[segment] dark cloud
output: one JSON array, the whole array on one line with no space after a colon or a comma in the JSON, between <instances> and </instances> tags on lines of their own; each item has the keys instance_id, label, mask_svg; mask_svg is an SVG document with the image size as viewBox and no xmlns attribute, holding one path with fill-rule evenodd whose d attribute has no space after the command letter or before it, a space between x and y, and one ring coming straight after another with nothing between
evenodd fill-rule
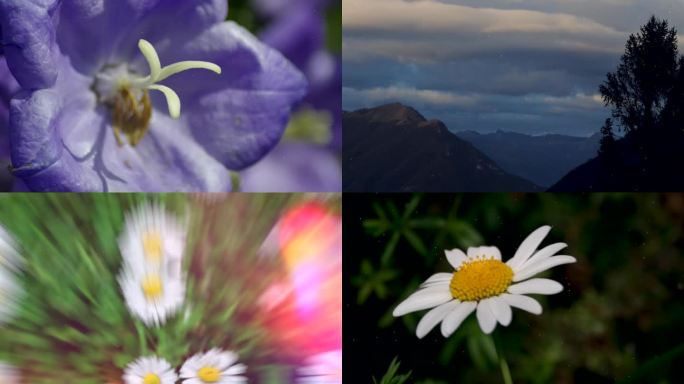
<instances>
[{"instance_id":1,"label":"dark cloud","mask_svg":"<svg viewBox=\"0 0 684 384\"><path fill-rule=\"evenodd\" d=\"M344 80L343 105L345 109L371 106L392 101L402 101L415 106L428 116L443 119L453 130L468 129L487 131L501 129L533 133L560 132L584 136L596 132L609 112L603 107L596 91L608 72L615 69L629 34L636 32L652 13L669 19L674 26L684 27L684 6L680 0L498 0L424 1L380 0L345 0L343 20L344 30Z\"/></svg>"}]
</instances>

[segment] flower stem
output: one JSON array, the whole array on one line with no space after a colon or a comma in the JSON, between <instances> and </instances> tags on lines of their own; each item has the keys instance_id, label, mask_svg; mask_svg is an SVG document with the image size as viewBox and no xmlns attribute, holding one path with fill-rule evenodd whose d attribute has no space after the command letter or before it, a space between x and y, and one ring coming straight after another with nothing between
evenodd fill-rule
<instances>
[{"instance_id":1,"label":"flower stem","mask_svg":"<svg viewBox=\"0 0 684 384\"><path fill-rule=\"evenodd\" d=\"M504 383L507 384L513 384L513 383L509 367L506 359L503 353L499 339L493 335L493 338L496 350L497 355L499 360L499 364L502 374Z\"/></svg>"},{"instance_id":2,"label":"flower stem","mask_svg":"<svg viewBox=\"0 0 684 384\"><path fill-rule=\"evenodd\" d=\"M147 354L147 340L146 340L144 327L139 321L135 321L135 324L138 336L139 344L141 351L141 355L144 356Z\"/></svg>"}]
</instances>

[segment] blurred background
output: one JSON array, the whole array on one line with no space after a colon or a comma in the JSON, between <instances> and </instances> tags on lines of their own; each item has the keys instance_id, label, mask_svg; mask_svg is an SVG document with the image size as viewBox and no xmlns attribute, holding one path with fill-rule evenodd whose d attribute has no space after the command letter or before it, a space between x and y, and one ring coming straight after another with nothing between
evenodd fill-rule
<instances>
[{"instance_id":1,"label":"blurred background","mask_svg":"<svg viewBox=\"0 0 684 384\"><path fill-rule=\"evenodd\" d=\"M503 261L511 257L523 239L537 227L548 224L553 227L543 244L565 242L570 246L562 253L576 256L578 263L557 267L544 274L564 284L564 292L549 296L534 295L542 304L544 312L538 316L514 309L512 325L497 328L494 332L508 361L514 383L684 383L684 335L681 331L684 317L684 194L519 194L345 195L344 239L346 258L344 287L346 376L351 382L406 383L503 383L492 338L484 337L473 315L447 340L435 329L420 341L415 334L416 325L426 310L394 319L391 314L393 308L433 273L452 271L444 257L444 249L493 244L501 249Z\"/></svg>"},{"instance_id":2,"label":"blurred background","mask_svg":"<svg viewBox=\"0 0 684 384\"><path fill-rule=\"evenodd\" d=\"M338 378L330 383L341 383L342 314L341 279L341 203L339 194L19 194L0 194L0 223L14 239L20 251L24 266L16 277L23 294L5 289L8 275L0 275L0 302L4 316L7 304L14 304L9 317L0 317L0 383L18 383L6 377L6 363L19 370L23 383L122 383L122 369L140 356L155 354L178 368L189 356L216 347L237 352L251 383L299 383L301 369L316 361L317 371ZM160 328L144 327L129 314L116 278L123 263L117 240L123 229L124 215L143 204L160 203L172 214L190 220L183 268L188 274L185 304L180 313L171 317ZM0 253L0 270L6 265Z\"/></svg>"},{"instance_id":3,"label":"blurred background","mask_svg":"<svg viewBox=\"0 0 684 384\"><path fill-rule=\"evenodd\" d=\"M341 0L229 0L229 18L248 29L265 43L278 50L304 74L309 83L308 94L293 113L282 141L269 155L253 166L240 172L240 190L250 192L328 192L341 191L342 175L340 159L341 145ZM9 100L18 88L0 51L0 191L25 190L9 173L8 110Z\"/></svg>"}]
</instances>

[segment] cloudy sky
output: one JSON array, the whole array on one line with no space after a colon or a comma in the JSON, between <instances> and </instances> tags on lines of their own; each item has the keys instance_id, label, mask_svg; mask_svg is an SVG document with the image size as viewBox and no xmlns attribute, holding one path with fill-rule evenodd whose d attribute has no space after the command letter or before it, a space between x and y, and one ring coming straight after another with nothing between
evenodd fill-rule
<instances>
[{"instance_id":1,"label":"cloudy sky","mask_svg":"<svg viewBox=\"0 0 684 384\"><path fill-rule=\"evenodd\" d=\"M586 136L598 131L610 111L603 106L597 91L607 72L615 70L629 34L637 31L652 14L669 20L680 32L680 50L684 53L684 0L343 0L344 58L343 89L343 108L349 110L397 101L416 107L425 117L442 119L452 130L495 131L499 129L533 134L552 133Z\"/></svg>"}]
</instances>

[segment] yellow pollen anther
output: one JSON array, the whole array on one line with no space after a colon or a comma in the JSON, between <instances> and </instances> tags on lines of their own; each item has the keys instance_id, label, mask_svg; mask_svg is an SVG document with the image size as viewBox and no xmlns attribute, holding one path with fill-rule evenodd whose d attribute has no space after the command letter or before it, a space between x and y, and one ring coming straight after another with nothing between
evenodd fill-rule
<instances>
[{"instance_id":1,"label":"yellow pollen anther","mask_svg":"<svg viewBox=\"0 0 684 384\"><path fill-rule=\"evenodd\" d=\"M509 266L499 260L479 258L475 260L464 262L454 273L450 283L450 291L453 297L461 301L477 301L504 293L512 281L513 277L513 271Z\"/></svg>"},{"instance_id":2,"label":"yellow pollen anther","mask_svg":"<svg viewBox=\"0 0 684 384\"><path fill-rule=\"evenodd\" d=\"M210 383L217 382L220 378L220 372L217 368L209 366L210 367L204 367L198 370L198 376L203 382Z\"/></svg>"},{"instance_id":3,"label":"yellow pollen anther","mask_svg":"<svg viewBox=\"0 0 684 384\"><path fill-rule=\"evenodd\" d=\"M149 300L156 299L160 297L163 291L163 285L161 280L158 275L149 275L143 280L142 285L143 292L145 296Z\"/></svg>"},{"instance_id":4,"label":"yellow pollen anther","mask_svg":"<svg viewBox=\"0 0 684 384\"><path fill-rule=\"evenodd\" d=\"M153 262L158 262L161 260L162 252L162 240L160 234L155 231L144 233L142 241L144 253L148 261Z\"/></svg>"},{"instance_id":5,"label":"yellow pollen anther","mask_svg":"<svg viewBox=\"0 0 684 384\"><path fill-rule=\"evenodd\" d=\"M121 134L125 134L131 146L136 146L144 136L148 129L152 112L152 108L148 91L143 90L139 100L135 97L133 93L126 85L122 85L115 99L112 112L113 126L116 140L119 146L123 145Z\"/></svg>"},{"instance_id":6,"label":"yellow pollen anther","mask_svg":"<svg viewBox=\"0 0 684 384\"><path fill-rule=\"evenodd\" d=\"M143 384L161 384L161 381L158 375L152 373L148 373L143 379Z\"/></svg>"}]
</instances>

